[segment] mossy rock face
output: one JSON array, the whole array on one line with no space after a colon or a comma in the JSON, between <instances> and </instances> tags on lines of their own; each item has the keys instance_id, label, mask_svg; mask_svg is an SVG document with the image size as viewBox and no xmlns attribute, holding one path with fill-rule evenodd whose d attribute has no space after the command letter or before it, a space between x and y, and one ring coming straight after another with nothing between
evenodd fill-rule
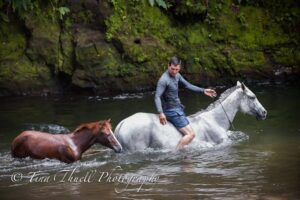
<instances>
[{"instance_id":1,"label":"mossy rock face","mask_svg":"<svg viewBox=\"0 0 300 200\"><path fill-rule=\"evenodd\" d=\"M169 57L170 57L174 54L175 50L172 46L163 41L161 41L151 36L144 36L140 37L119 37L123 47L126 58L136 65L139 72L151 74L157 74L161 72L166 68Z\"/></svg>"},{"instance_id":2,"label":"mossy rock face","mask_svg":"<svg viewBox=\"0 0 300 200\"><path fill-rule=\"evenodd\" d=\"M0 81L1 89L9 91L14 94L21 95L27 94L34 95L40 95L44 93L52 92L48 89L52 87L51 75L50 70L45 66L32 63L24 56L17 61L5 61L1 62L0 75Z\"/></svg>"},{"instance_id":3,"label":"mossy rock face","mask_svg":"<svg viewBox=\"0 0 300 200\"><path fill-rule=\"evenodd\" d=\"M0 95L9 94L23 95L25 94L36 95L40 95L43 93L48 93L51 86L51 75L50 71L46 66L34 63L31 62L24 54L26 46L26 38L24 33L22 29L15 24L11 24L1 23L1 34L0 38L1 42L0 53Z\"/></svg>"},{"instance_id":4,"label":"mossy rock face","mask_svg":"<svg viewBox=\"0 0 300 200\"><path fill-rule=\"evenodd\" d=\"M175 31L172 27L170 19L156 7L151 7L147 1L129 2L122 0L113 2L114 9L114 13L106 22L108 29L106 33L106 38L109 40L116 41L121 45L121 50L128 61L137 67L137 70L141 73L155 74L157 75L164 70L169 58L175 54L175 48L170 44L167 41Z\"/></svg>"},{"instance_id":5,"label":"mossy rock face","mask_svg":"<svg viewBox=\"0 0 300 200\"><path fill-rule=\"evenodd\" d=\"M300 61L300 49L284 48L285 47L276 49L273 55L273 58L276 63L279 64L287 66L298 66L299 69Z\"/></svg>"},{"instance_id":6,"label":"mossy rock face","mask_svg":"<svg viewBox=\"0 0 300 200\"><path fill-rule=\"evenodd\" d=\"M0 22L1 27L0 28L0 44L1 42L0 49L0 59L1 61L8 60L17 61L23 54L25 50L26 46L26 39L22 29L16 25L9 24L4 22Z\"/></svg>"},{"instance_id":7,"label":"mossy rock face","mask_svg":"<svg viewBox=\"0 0 300 200\"><path fill-rule=\"evenodd\" d=\"M109 85L114 77L128 75L128 73L134 73L131 66L127 66L122 61L118 53L113 45L106 42L103 35L100 31L90 29L84 27L77 29L76 40L77 45L75 50L77 66L72 78L72 84L84 88L96 88L104 86L109 89Z\"/></svg>"},{"instance_id":8,"label":"mossy rock face","mask_svg":"<svg viewBox=\"0 0 300 200\"><path fill-rule=\"evenodd\" d=\"M83 25L88 25L94 28L100 28L98 29L104 30L105 26L105 21L112 13L112 9L110 5L110 1L99 1L95 0L75 1L70 0L67 2L67 6L70 10L70 18L72 19L73 23Z\"/></svg>"},{"instance_id":9,"label":"mossy rock face","mask_svg":"<svg viewBox=\"0 0 300 200\"><path fill-rule=\"evenodd\" d=\"M71 85L99 93L108 93L112 91L138 91L146 89L154 89L158 78L166 69L169 58L175 55L182 59L183 64L181 73L191 82L197 84L223 83L247 76L255 79L257 75L272 78L272 71L283 67L299 70L300 59L299 48L300 37L298 33L300 10L295 0L262 2L263 1L236 1L228 0L218 1L214 0L208 1L185 0L181 1L165 0L167 8L159 7L159 1L154 1L154 7L149 0L131 0L99 1L95 0L79 1L61 1L59 5L67 7L71 10L61 18L50 4L42 4L46 6L25 14L25 18L17 19L18 12L13 13L12 21L8 23L1 22L0 33L0 53L1 69L0 88L4 88L19 91L31 91L46 88L53 88L52 82L58 81L67 88ZM45 72L45 78L36 78L41 76ZM9 73L17 73L16 78ZM22 78L21 73L28 74ZM29 79L27 85L25 79Z\"/></svg>"},{"instance_id":10,"label":"mossy rock face","mask_svg":"<svg viewBox=\"0 0 300 200\"><path fill-rule=\"evenodd\" d=\"M136 91L149 86L149 82L144 80L150 80L148 73L140 73L144 68L151 69L149 66L140 69L133 64L124 61L119 54L115 47L110 43L106 42L103 34L99 31L90 29L85 27L82 27L77 30L76 39L76 47L75 51L77 64L76 69L72 77L72 84L81 88L91 89L96 93L107 93L115 91ZM132 46L128 47L130 52L133 48ZM128 44L127 42L123 44Z\"/></svg>"},{"instance_id":11,"label":"mossy rock face","mask_svg":"<svg viewBox=\"0 0 300 200\"><path fill-rule=\"evenodd\" d=\"M31 60L34 60L38 62L43 62L56 68L59 66L60 42L59 44L60 31L59 22L54 22L49 19L47 15L43 16L43 15L40 16L30 15L26 18L25 23L26 27L31 31L31 37L29 41L29 47L26 51L27 55L29 56Z\"/></svg>"},{"instance_id":12,"label":"mossy rock face","mask_svg":"<svg viewBox=\"0 0 300 200\"><path fill-rule=\"evenodd\" d=\"M66 30L62 32L60 36L60 42L61 48L59 52L59 61L57 66L56 67L56 72L61 72L71 76L74 70L74 51L73 36L70 30Z\"/></svg>"},{"instance_id":13,"label":"mossy rock face","mask_svg":"<svg viewBox=\"0 0 300 200\"><path fill-rule=\"evenodd\" d=\"M87 69L92 68L98 65L102 62L101 57L103 60L104 54L103 56L104 51L101 51L101 47L105 48L109 45L105 43L103 35L100 31L98 31L82 27L83 28L78 28L75 39L76 45L75 54L76 52L76 62L80 65L77 67L85 68Z\"/></svg>"}]
</instances>

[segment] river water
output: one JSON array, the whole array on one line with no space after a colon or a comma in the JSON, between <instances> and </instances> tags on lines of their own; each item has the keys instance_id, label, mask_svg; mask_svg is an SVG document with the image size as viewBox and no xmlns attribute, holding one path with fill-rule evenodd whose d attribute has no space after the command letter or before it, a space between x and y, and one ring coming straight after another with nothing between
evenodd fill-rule
<instances>
[{"instance_id":1,"label":"river water","mask_svg":"<svg viewBox=\"0 0 300 200\"><path fill-rule=\"evenodd\" d=\"M53 199L57 200L76 199L221 199L300 199L300 103L299 84L293 85L263 85L250 87L267 110L268 114L266 121L258 121L250 115L238 114L234 120L233 143L204 150L188 149L181 151L153 150L149 149L142 152L116 154L111 150L96 144L83 155L82 160L68 165L55 160L34 160L27 158L22 160L12 158L10 154L10 143L22 130L30 128L48 130L55 133L64 132L64 128L72 130L81 123L111 118L114 127L119 121L136 112L155 112L153 100L153 93L127 95L105 98L95 96L89 97L0 97L0 199ZM181 92L180 96L186 107L187 114L192 114L208 106L213 101L206 96L187 92ZM217 90L222 92L225 88Z\"/></svg>"}]
</instances>

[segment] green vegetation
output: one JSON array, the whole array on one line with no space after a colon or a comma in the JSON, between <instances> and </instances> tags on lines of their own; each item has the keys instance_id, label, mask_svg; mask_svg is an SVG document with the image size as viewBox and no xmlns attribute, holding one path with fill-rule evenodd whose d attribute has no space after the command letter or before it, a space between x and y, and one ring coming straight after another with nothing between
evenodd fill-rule
<instances>
[{"instance_id":1,"label":"green vegetation","mask_svg":"<svg viewBox=\"0 0 300 200\"><path fill-rule=\"evenodd\" d=\"M57 17L58 18L62 20L65 15L71 11L68 7L61 6L59 5L60 1L58 0L48 0L44 1L34 0L12 0L4 1L6 0L1 0L0 3L0 9L1 7L0 15L3 21L9 22L9 16L10 12L14 13L21 19L26 19L29 13L32 15L38 16L41 14L46 13L48 17L55 21ZM47 10L45 13L45 9Z\"/></svg>"}]
</instances>

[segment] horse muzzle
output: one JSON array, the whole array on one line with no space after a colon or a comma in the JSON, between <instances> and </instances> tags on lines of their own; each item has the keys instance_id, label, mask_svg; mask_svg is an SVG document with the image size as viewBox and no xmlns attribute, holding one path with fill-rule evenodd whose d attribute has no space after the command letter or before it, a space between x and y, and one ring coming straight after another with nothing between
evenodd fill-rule
<instances>
[{"instance_id":1,"label":"horse muzzle","mask_svg":"<svg viewBox=\"0 0 300 200\"><path fill-rule=\"evenodd\" d=\"M262 111L256 114L256 119L259 120L265 120L267 116L267 111L265 110Z\"/></svg>"},{"instance_id":2,"label":"horse muzzle","mask_svg":"<svg viewBox=\"0 0 300 200\"><path fill-rule=\"evenodd\" d=\"M114 149L115 153L121 153L122 151L122 147L120 146L113 146L113 151Z\"/></svg>"},{"instance_id":3,"label":"horse muzzle","mask_svg":"<svg viewBox=\"0 0 300 200\"><path fill-rule=\"evenodd\" d=\"M117 153L123 152L122 151L122 147L118 140L117 139L112 132L111 133L108 137L108 139L110 143L113 150Z\"/></svg>"}]
</instances>

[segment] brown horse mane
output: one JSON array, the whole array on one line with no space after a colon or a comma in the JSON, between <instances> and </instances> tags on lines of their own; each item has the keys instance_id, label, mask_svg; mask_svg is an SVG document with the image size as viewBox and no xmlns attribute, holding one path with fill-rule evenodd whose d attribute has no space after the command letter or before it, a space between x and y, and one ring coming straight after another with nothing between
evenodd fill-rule
<instances>
[{"instance_id":1,"label":"brown horse mane","mask_svg":"<svg viewBox=\"0 0 300 200\"><path fill-rule=\"evenodd\" d=\"M94 134L95 133L99 132L100 128L102 128L106 121L96 121L98 122L94 122L82 124L75 129L73 133L76 134L80 133L82 130L87 129L91 130Z\"/></svg>"}]
</instances>

